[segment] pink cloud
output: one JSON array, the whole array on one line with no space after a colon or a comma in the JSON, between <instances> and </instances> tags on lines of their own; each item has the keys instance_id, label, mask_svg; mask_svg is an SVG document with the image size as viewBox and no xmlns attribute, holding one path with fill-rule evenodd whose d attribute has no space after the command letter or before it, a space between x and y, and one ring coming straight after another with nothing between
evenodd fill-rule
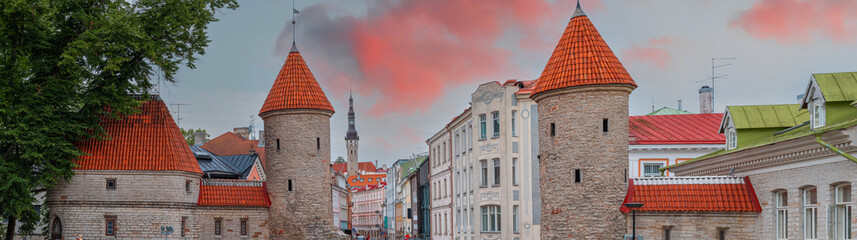
<instances>
[{"instance_id":1,"label":"pink cloud","mask_svg":"<svg viewBox=\"0 0 857 240\"><path fill-rule=\"evenodd\" d=\"M321 75L327 76L333 88L348 89L347 81L353 81L354 90L364 96L374 96L378 99L369 111L371 115L378 117L388 113L412 113L426 109L452 87L492 78L508 78L505 73L516 67L512 63L512 53L497 43L511 31L527 38L536 37L547 30L545 26L553 27L550 31L561 33L568 19L574 11L574 1L568 0L553 1L547 0L512 0L498 1L464 0L409 1L403 0L370 6L364 17L357 17L346 14L329 14L340 10L336 6L320 5L310 7L299 16L299 23L306 18L315 18L304 22L312 38L324 46L319 61L328 62L317 68L324 70L315 73L317 78ZM287 26L281 34L278 49L282 53L283 46L291 44L291 26ZM604 7L598 0L585 0L581 3L586 10L588 5L595 11ZM525 51L534 46L523 46Z\"/></svg>"},{"instance_id":2,"label":"pink cloud","mask_svg":"<svg viewBox=\"0 0 857 240\"><path fill-rule=\"evenodd\" d=\"M730 26L741 28L752 36L761 39L773 39L781 43L806 43L812 41L814 37L819 35L827 37L836 42L845 43L853 43L857 38L857 1L845 0L830 0L818 1L796 0L764 0L756 3L749 9L744 11L736 18L730 22Z\"/></svg>"},{"instance_id":3,"label":"pink cloud","mask_svg":"<svg viewBox=\"0 0 857 240\"><path fill-rule=\"evenodd\" d=\"M668 46L673 45L676 40L676 37L666 36L662 36L662 37L650 39L647 46L641 46L635 45L622 51L623 60L631 62L638 62L646 64L651 64L662 70L667 68L671 62L671 55L663 48Z\"/></svg>"}]
</instances>

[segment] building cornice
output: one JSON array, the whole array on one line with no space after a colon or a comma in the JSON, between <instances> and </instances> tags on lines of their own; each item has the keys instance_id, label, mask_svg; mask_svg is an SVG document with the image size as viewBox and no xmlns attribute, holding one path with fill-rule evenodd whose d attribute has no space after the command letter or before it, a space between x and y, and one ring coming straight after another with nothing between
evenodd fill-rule
<instances>
[{"instance_id":1,"label":"building cornice","mask_svg":"<svg viewBox=\"0 0 857 240\"><path fill-rule=\"evenodd\" d=\"M724 144L642 144L638 145L629 145L629 151L649 151L672 150L686 150L690 151L703 150L708 150L715 151L724 148Z\"/></svg>"}]
</instances>

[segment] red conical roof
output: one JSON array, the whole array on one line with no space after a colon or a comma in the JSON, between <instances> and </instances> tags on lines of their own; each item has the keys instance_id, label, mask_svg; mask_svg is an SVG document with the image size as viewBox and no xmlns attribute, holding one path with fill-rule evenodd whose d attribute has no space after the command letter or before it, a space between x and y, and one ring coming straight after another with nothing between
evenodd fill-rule
<instances>
[{"instance_id":1,"label":"red conical roof","mask_svg":"<svg viewBox=\"0 0 857 240\"><path fill-rule=\"evenodd\" d=\"M314 109L334 111L329 101L299 52L293 44L292 50L289 54L276 79L260 111L260 114L270 111L289 109Z\"/></svg>"},{"instance_id":2,"label":"red conical roof","mask_svg":"<svg viewBox=\"0 0 857 240\"><path fill-rule=\"evenodd\" d=\"M88 154L81 156L75 163L79 165L76 169L85 170L136 170L159 171L181 171L202 174L197 161L163 101L158 96L152 96L152 99L145 101L140 108L140 113L124 116L120 119L104 118L102 122L106 139L102 140L92 138L75 144L81 151Z\"/></svg>"},{"instance_id":3,"label":"red conical roof","mask_svg":"<svg viewBox=\"0 0 857 240\"><path fill-rule=\"evenodd\" d=\"M531 95L536 95L543 92L570 87L588 85L611 84L627 84L637 86L627 71L600 35L594 26L579 6L575 12L549 60Z\"/></svg>"}]
</instances>

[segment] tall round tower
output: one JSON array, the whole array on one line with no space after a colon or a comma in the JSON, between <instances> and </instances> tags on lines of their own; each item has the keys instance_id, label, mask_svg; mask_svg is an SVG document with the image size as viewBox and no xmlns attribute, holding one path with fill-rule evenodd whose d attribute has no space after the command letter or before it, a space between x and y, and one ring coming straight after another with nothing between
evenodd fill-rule
<instances>
[{"instance_id":1,"label":"tall round tower","mask_svg":"<svg viewBox=\"0 0 857 240\"><path fill-rule=\"evenodd\" d=\"M335 239L331 204L330 151L330 118L334 112L333 108L294 44L271 89L259 114L264 121L265 135L266 170L267 176L266 184L271 202L268 225L272 239Z\"/></svg>"},{"instance_id":2,"label":"tall round tower","mask_svg":"<svg viewBox=\"0 0 857 240\"><path fill-rule=\"evenodd\" d=\"M348 127L345 138L346 141L347 155L348 177L355 176L358 172L359 168L358 155L358 145L359 137L356 130L355 121L355 113L353 107L353 98L349 95Z\"/></svg>"},{"instance_id":3,"label":"tall round tower","mask_svg":"<svg viewBox=\"0 0 857 240\"><path fill-rule=\"evenodd\" d=\"M637 86L631 77L592 24L578 3L577 8L539 79L531 97L538 104L538 116L541 205L541 239L621 239L626 229L626 221L619 209L627 190L628 128L629 93Z\"/></svg>"}]
</instances>

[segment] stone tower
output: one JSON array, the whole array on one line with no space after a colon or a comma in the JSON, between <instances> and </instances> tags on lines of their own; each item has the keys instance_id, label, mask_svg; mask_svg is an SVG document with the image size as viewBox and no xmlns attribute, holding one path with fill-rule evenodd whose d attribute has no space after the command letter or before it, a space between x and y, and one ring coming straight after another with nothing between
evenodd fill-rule
<instances>
[{"instance_id":1,"label":"stone tower","mask_svg":"<svg viewBox=\"0 0 857 240\"><path fill-rule=\"evenodd\" d=\"M350 95L349 98L348 127L345 138L346 142L347 154L347 160L348 172L347 176L351 177L357 174L359 169L358 166L359 165L358 158L358 145L359 137L356 130L355 125L355 113L353 107L353 99Z\"/></svg>"},{"instance_id":2,"label":"stone tower","mask_svg":"<svg viewBox=\"0 0 857 240\"><path fill-rule=\"evenodd\" d=\"M531 96L538 104L538 116L541 206L541 239L621 239L626 229L626 221L620 208L627 189L628 151L628 117L629 95L637 85L605 42L578 4L575 12L550 58Z\"/></svg>"},{"instance_id":3,"label":"stone tower","mask_svg":"<svg viewBox=\"0 0 857 240\"><path fill-rule=\"evenodd\" d=\"M267 161L266 165L267 179L266 184L271 202L269 210L269 228L271 239L336 239L332 221L330 164L330 118L335 111L294 44L274 83L259 114L264 122Z\"/></svg>"}]
</instances>

